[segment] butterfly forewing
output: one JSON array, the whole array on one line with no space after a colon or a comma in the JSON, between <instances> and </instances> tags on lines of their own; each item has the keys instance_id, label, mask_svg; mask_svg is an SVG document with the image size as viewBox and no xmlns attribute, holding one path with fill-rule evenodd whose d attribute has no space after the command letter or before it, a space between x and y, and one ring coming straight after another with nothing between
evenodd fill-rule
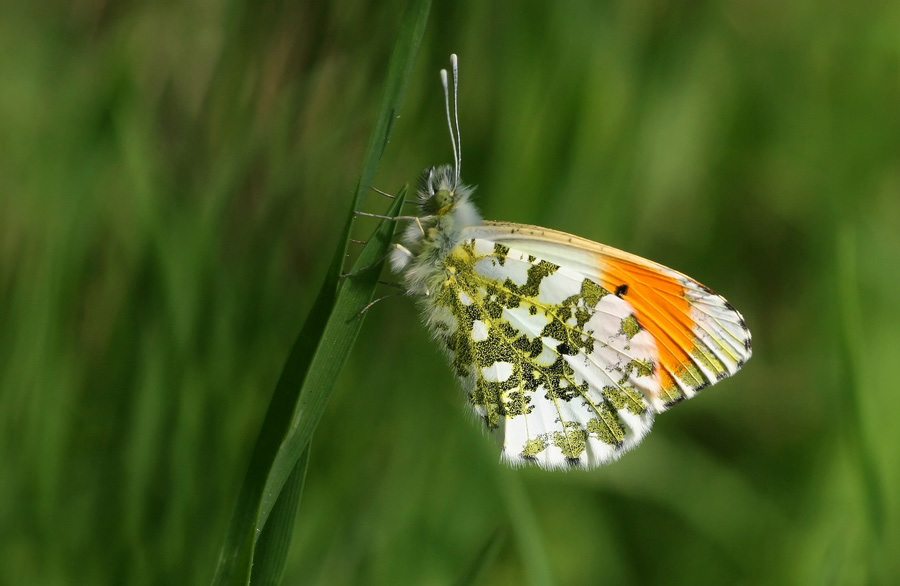
<instances>
[{"instance_id":1,"label":"butterfly forewing","mask_svg":"<svg viewBox=\"0 0 900 586\"><path fill-rule=\"evenodd\" d=\"M655 410L659 411L736 372L751 355L751 336L742 316L723 298L689 277L664 266L623 251L578 237L548 229L512 223L487 222L464 231L467 237L483 238L518 249L566 267L614 292L632 306L635 318L642 329L648 331L655 341L658 354L655 362L660 395L649 398Z\"/></svg>"}]
</instances>

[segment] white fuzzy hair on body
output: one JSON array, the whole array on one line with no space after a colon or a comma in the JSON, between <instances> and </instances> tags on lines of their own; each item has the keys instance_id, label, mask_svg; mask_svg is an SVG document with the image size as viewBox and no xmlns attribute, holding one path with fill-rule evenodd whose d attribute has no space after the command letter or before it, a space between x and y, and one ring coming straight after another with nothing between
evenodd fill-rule
<instances>
[{"instance_id":1,"label":"white fuzzy hair on body","mask_svg":"<svg viewBox=\"0 0 900 586\"><path fill-rule=\"evenodd\" d=\"M460 184L455 185L455 175L453 166L445 165L435 168L429 168L423 173L418 192L418 204L422 212L418 222L412 222L405 229L401 239L404 248L397 247L393 250L390 259L392 269L403 276L405 286L409 294L426 296L438 289L447 277L445 260L462 240L463 228L481 225L483 221L475 206L469 199L475 188ZM446 204L451 208L447 211L430 209L435 206L437 194L445 193L452 199Z\"/></svg>"}]
</instances>

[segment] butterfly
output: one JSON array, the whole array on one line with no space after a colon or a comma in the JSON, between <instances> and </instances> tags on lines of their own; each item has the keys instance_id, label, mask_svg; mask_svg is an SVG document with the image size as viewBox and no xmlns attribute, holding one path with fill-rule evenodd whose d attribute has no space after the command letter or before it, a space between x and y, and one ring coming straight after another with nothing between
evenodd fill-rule
<instances>
[{"instance_id":1,"label":"butterfly","mask_svg":"<svg viewBox=\"0 0 900 586\"><path fill-rule=\"evenodd\" d=\"M460 182L461 152L458 111L458 60L452 55L453 117L446 70L440 70L455 164L427 168L420 177L417 203L422 214L406 218L411 220L389 258L409 294L417 296L428 328L443 347L475 413L501 444L502 459L511 465L535 464L545 468L592 468L612 461L637 445L650 430L655 416L737 371L751 357L751 335L741 314L720 295L681 273L635 255L559 231L516 223L484 221L470 199L474 189Z\"/></svg>"}]
</instances>

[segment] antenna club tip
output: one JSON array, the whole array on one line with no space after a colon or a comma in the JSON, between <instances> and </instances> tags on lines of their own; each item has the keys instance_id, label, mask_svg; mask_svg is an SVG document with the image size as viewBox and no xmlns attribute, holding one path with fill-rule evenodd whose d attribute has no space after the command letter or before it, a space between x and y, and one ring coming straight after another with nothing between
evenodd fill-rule
<instances>
[{"instance_id":1,"label":"antenna club tip","mask_svg":"<svg viewBox=\"0 0 900 586\"><path fill-rule=\"evenodd\" d=\"M452 53L450 57L452 63L455 64L456 64L458 60L457 55L458 54Z\"/></svg>"},{"instance_id":2,"label":"antenna club tip","mask_svg":"<svg viewBox=\"0 0 900 586\"><path fill-rule=\"evenodd\" d=\"M446 81L448 76L448 73L446 69L441 69L440 72L440 76L443 81Z\"/></svg>"}]
</instances>

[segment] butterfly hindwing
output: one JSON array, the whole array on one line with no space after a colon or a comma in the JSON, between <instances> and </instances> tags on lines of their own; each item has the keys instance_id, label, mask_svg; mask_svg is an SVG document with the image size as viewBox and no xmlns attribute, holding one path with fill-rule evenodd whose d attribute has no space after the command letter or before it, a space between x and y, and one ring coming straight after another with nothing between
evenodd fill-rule
<instances>
[{"instance_id":1,"label":"butterfly hindwing","mask_svg":"<svg viewBox=\"0 0 900 586\"><path fill-rule=\"evenodd\" d=\"M660 394L654 364L656 353L654 338L639 326L630 303L602 286L568 268L485 239L472 239L461 242L446 261L451 276L429 300L432 326L445 343L474 408L502 444L504 458L511 463L535 462L545 467L594 466L610 461L637 444L651 426L654 410L648 400Z\"/></svg>"}]
</instances>

